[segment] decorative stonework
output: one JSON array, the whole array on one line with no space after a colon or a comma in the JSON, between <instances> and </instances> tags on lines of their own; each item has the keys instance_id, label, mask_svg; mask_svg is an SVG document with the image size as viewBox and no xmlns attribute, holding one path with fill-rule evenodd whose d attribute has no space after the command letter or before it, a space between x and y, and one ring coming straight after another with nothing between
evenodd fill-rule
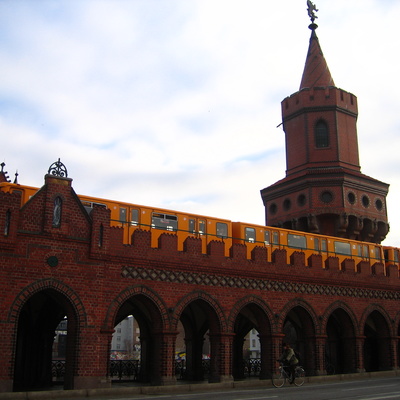
<instances>
[{"instance_id":1,"label":"decorative stonework","mask_svg":"<svg viewBox=\"0 0 400 400\"><path fill-rule=\"evenodd\" d=\"M278 292L300 293L325 296L335 296L377 299L400 300L400 293L394 291L365 289L359 288L324 285L316 285L305 283L277 281L262 279L254 279L205 274L162 270L136 267L124 266L121 273L122 277L126 278L165 282L187 284L247 289L264 290Z\"/></svg>"}]
</instances>

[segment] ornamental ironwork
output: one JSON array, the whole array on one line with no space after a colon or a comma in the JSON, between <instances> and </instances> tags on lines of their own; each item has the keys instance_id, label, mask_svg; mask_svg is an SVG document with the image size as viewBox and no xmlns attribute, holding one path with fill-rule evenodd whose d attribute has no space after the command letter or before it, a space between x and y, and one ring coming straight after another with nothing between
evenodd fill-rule
<instances>
[{"instance_id":1,"label":"ornamental ironwork","mask_svg":"<svg viewBox=\"0 0 400 400\"><path fill-rule=\"evenodd\" d=\"M60 157L57 162L55 162L49 167L48 174L61 177L68 177L68 175L67 170L65 166L60 160Z\"/></svg>"}]
</instances>

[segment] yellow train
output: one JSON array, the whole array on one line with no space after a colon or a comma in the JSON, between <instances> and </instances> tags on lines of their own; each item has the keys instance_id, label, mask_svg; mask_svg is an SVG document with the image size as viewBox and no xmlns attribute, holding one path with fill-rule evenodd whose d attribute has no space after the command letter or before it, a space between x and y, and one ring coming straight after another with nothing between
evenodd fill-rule
<instances>
[{"instance_id":1,"label":"yellow train","mask_svg":"<svg viewBox=\"0 0 400 400\"><path fill-rule=\"evenodd\" d=\"M151 247L158 247L158 241L161 234L165 232L177 235L178 250L183 250L184 241L189 236L197 237L202 239L202 252L207 254L207 245L214 240L225 242L225 255L229 257L232 244L237 243L246 245L247 258L251 258L252 250L257 246L267 247L267 261L271 261L272 254L275 249L286 249L289 264L292 253L296 251L304 252L307 260L311 254L321 254L323 262L329 257L338 257L340 266L345 259L354 259L356 267L360 261L367 261L371 266L375 263L382 263L387 266L394 264L399 268L400 249L376 244L285 229L232 221L224 219L170 210L103 199L82 195L78 195L89 215L95 203L108 208L111 214L111 225L124 228L123 242L130 245L132 234L135 229L151 230ZM38 188L5 182L0 184L0 190L4 192L20 192L22 205L26 203L37 192Z\"/></svg>"}]
</instances>

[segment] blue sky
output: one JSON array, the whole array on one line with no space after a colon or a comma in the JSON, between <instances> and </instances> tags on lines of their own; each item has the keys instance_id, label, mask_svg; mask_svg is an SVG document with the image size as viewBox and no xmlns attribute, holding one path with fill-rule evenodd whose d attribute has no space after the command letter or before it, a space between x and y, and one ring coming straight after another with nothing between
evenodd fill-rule
<instances>
[{"instance_id":1,"label":"blue sky","mask_svg":"<svg viewBox=\"0 0 400 400\"><path fill-rule=\"evenodd\" d=\"M5 162L10 178L18 170L20 183L41 187L47 168L59 158L66 166L77 193L263 224L264 210L259 191L285 176L284 132L276 126L281 122L280 101L299 89L310 33L305 0L137 0L0 0L0 130L2 137L0 160ZM391 230L385 243L400 246L400 211L397 206L400 199L400 106L398 73L400 64L397 48L400 37L400 2L376 0L315 0L318 10L317 34L336 85L357 95L359 108L358 129L361 168L363 173L390 184L388 211Z\"/></svg>"}]
</instances>

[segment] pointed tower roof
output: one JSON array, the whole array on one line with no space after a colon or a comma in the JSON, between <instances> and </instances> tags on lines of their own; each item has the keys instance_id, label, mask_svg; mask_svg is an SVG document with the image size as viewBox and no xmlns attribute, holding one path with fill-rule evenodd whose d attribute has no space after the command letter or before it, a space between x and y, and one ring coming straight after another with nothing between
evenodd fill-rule
<instances>
[{"instance_id":1,"label":"pointed tower roof","mask_svg":"<svg viewBox=\"0 0 400 400\"><path fill-rule=\"evenodd\" d=\"M312 31L306 60L301 82L299 90L307 88L335 86L334 82L325 59L315 31L318 26L313 22L309 27Z\"/></svg>"}]
</instances>

